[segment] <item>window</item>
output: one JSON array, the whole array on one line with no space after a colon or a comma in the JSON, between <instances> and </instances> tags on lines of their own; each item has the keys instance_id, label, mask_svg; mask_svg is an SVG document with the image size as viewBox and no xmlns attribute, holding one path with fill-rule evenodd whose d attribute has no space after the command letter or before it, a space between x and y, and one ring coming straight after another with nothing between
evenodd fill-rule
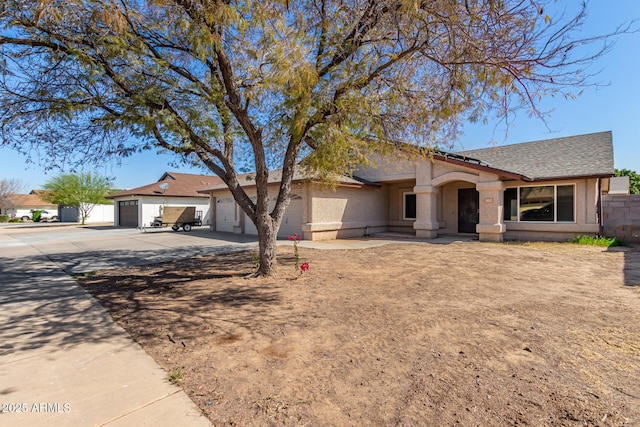
<instances>
[{"instance_id":1,"label":"window","mask_svg":"<svg viewBox=\"0 0 640 427\"><path fill-rule=\"evenodd\" d=\"M416 220L416 195L413 193L403 193L403 200L404 198L403 207L403 220Z\"/></svg>"},{"instance_id":2,"label":"window","mask_svg":"<svg viewBox=\"0 0 640 427\"><path fill-rule=\"evenodd\" d=\"M575 194L575 185L548 185L546 186L518 187L505 189L504 196L504 220L517 221L562 222L571 222L575 221L575 210L574 206Z\"/></svg>"}]
</instances>

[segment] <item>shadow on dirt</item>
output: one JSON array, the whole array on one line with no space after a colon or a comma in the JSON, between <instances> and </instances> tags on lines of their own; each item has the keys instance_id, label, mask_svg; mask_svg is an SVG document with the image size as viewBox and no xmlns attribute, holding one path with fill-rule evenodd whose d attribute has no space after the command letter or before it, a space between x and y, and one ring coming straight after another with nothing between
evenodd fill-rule
<instances>
[{"instance_id":1,"label":"shadow on dirt","mask_svg":"<svg viewBox=\"0 0 640 427\"><path fill-rule=\"evenodd\" d=\"M640 288L640 245L634 245L631 249L624 252L624 274L625 286L636 287Z\"/></svg>"},{"instance_id":2,"label":"shadow on dirt","mask_svg":"<svg viewBox=\"0 0 640 427\"><path fill-rule=\"evenodd\" d=\"M248 275L254 271L251 255L245 252L248 247L231 244L226 246L210 247L191 246L175 249L140 251L109 251L108 255L98 251L79 253L65 253L19 257L0 257L0 356L11 355L19 357L19 352L47 347L62 348L85 342L98 342L122 335L120 331L97 301L65 273L95 271L101 269L122 269L127 266L154 264L156 272L147 278L133 281L124 273L116 280L126 283L132 283L128 289L112 289L113 292L125 292L125 296L135 303L138 294L167 292L173 298L179 297L180 282ZM245 305L254 305L258 308L276 301L278 296L254 288L237 287L233 288L213 290L201 301L195 301L192 313L207 311L207 304L237 307ZM228 252L232 253L219 262L210 259L205 267L202 262L202 256L215 256Z\"/></svg>"},{"instance_id":3,"label":"shadow on dirt","mask_svg":"<svg viewBox=\"0 0 640 427\"><path fill-rule=\"evenodd\" d=\"M251 329L266 319L270 322L284 321L282 316L275 318L271 313L271 307L282 303L283 290L286 285L280 281L266 280L262 283L244 280L255 271L255 266L248 252L235 252L218 256L180 260L128 270L121 272L109 271L77 277L81 284L126 328L136 328L129 331L135 338L158 337L171 330L170 340L188 340L200 336L203 330L226 330L230 327Z\"/></svg>"}]
</instances>

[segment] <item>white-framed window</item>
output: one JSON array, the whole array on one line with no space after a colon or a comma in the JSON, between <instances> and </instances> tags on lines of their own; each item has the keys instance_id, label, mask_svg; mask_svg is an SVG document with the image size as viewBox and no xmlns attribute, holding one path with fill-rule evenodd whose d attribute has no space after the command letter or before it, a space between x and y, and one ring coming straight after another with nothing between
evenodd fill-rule
<instances>
[{"instance_id":1,"label":"white-framed window","mask_svg":"<svg viewBox=\"0 0 640 427\"><path fill-rule=\"evenodd\" d=\"M416 201L416 194L409 192L403 192L403 220L416 220L416 210L417 206Z\"/></svg>"},{"instance_id":2,"label":"white-framed window","mask_svg":"<svg viewBox=\"0 0 640 427\"><path fill-rule=\"evenodd\" d=\"M504 189L504 221L510 221L533 222L575 222L575 184L567 185L547 185L512 187Z\"/></svg>"}]
</instances>

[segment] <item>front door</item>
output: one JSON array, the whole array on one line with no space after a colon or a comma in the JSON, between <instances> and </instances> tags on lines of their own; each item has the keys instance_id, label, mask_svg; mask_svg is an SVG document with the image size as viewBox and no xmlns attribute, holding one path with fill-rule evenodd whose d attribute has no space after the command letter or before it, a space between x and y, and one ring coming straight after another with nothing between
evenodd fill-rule
<instances>
[{"instance_id":1,"label":"front door","mask_svg":"<svg viewBox=\"0 0 640 427\"><path fill-rule=\"evenodd\" d=\"M476 226L479 221L479 192L474 188L458 189L458 233L476 233Z\"/></svg>"}]
</instances>

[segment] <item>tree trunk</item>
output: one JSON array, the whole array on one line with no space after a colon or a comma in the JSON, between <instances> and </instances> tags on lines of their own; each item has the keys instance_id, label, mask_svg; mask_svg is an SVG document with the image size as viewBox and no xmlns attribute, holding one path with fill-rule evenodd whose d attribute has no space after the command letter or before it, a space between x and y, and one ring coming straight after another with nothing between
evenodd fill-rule
<instances>
[{"instance_id":1,"label":"tree trunk","mask_svg":"<svg viewBox=\"0 0 640 427\"><path fill-rule=\"evenodd\" d=\"M259 245L259 266L256 275L261 276L270 276L274 274L277 262L276 259L276 254L277 232L278 228L268 213L266 213L257 217L256 225L258 233Z\"/></svg>"}]
</instances>

